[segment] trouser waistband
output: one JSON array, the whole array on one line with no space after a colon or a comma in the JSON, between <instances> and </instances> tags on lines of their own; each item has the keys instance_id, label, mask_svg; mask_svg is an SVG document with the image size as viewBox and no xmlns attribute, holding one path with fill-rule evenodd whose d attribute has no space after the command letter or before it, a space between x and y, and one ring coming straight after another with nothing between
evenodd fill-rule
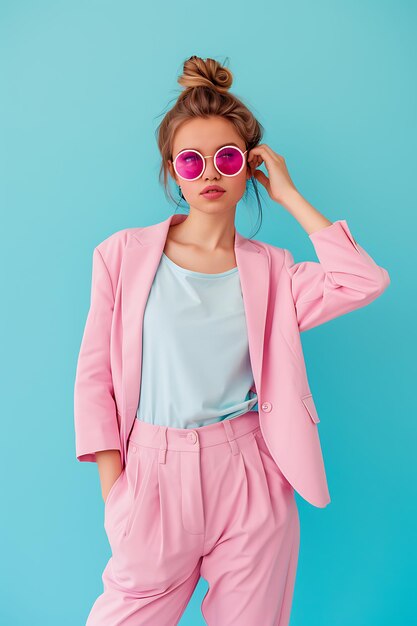
<instances>
[{"instance_id":1,"label":"trouser waistband","mask_svg":"<svg viewBox=\"0 0 417 626\"><path fill-rule=\"evenodd\" d=\"M232 454L237 454L239 450L236 439L259 428L259 411L249 411L239 416L194 429L183 429L151 424L136 418L130 435L128 445L132 443L148 447L159 448L159 463L165 463L167 450L186 451L194 452L203 448L229 442Z\"/></svg>"}]
</instances>

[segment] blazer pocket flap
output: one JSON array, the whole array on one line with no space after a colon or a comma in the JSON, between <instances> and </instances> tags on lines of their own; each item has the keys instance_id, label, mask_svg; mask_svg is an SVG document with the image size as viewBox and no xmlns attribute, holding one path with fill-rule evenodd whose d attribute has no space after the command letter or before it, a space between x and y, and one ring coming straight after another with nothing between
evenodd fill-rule
<instances>
[{"instance_id":1,"label":"blazer pocket flap","mask_svg":"<svg viewBox=\"0 0 417 626\"><path fill-rule=\"evenodd\" d=\"M320 422L320 420L315 405L312 394L307 395L301 398L313 422L316 423Z\"/></svg>"}]
</instances>

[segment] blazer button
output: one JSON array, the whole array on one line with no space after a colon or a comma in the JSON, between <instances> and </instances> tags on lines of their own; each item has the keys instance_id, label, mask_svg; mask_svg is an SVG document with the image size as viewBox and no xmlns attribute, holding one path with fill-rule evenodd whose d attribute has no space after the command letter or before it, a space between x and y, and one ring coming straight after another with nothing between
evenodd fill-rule
<instances>
[{"instance_id":1,"label":"blazer button","mask_svg":"<svg viewBox=\"0 0 417 626\"><path fill-rule=\"evenodd\" d=\"M262 411L263 410L265 412L270 412L272 407L272 404L269 402L266 401L261 404Z\"/></svg>"}]
</instances>

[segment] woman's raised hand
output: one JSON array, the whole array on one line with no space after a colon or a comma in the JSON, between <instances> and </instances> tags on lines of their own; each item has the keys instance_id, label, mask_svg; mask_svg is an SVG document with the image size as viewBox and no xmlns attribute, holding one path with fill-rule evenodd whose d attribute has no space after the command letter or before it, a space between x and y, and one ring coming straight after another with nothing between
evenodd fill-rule
<instances>
[{"instance_id":1,"label":"woman's raised hand","mask_svg":"<svg viewBox=\"0 0 417 626\"><path fill-rule=\"evenodd\" d=\"M285 205L289 194L297 190L290 176L283 156L276 153L267 144L259 144L249 151L248 156L248 163L251 168L252 176L265 187L271 199L281 204ZM263 171L257 169L264 162L269 176L268 178Z\"/></svg>"}]
</instances>

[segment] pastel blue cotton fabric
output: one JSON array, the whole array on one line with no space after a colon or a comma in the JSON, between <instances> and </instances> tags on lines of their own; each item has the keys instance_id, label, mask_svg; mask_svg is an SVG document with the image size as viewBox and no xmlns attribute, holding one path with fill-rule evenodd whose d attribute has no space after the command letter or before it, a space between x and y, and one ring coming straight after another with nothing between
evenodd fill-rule
<instances>
[{"instance_id":1,"label":"pastel blue cotton fabric","mask_svg":"<svg viewBox=\"0 0 417 626\"><path fill-rule=\"evenodd\" d=\"M250 389L254 382L250 361L246 321L238 267L221 273L211 274L189 270L177 265L164 252L153 281L144 313L143 330L143 352L140 399L137 411L137 418L149 423L178 428L195 428L235 417L251 410L258 410L257 395Z\"/></svg>"}]
</instances>

